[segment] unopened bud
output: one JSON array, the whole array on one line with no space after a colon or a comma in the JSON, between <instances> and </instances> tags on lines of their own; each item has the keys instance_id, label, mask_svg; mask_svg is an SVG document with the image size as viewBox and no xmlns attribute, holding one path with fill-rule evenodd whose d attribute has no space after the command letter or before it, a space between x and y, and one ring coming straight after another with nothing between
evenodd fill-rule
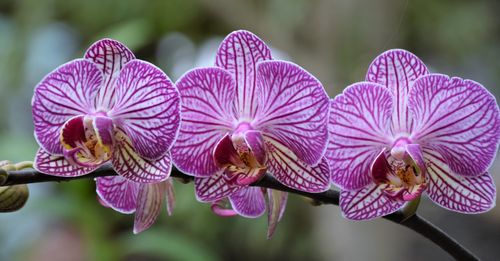
<instances>
[{"instance_id":1,"label":"unopened bud","mask_svg":"<svg viewBox=\"0 0 500 261\"><path fill-rule=\"evenodd\" d=\"M11 212L16 211L20 209L24 206L27 201L29 196L29 192L28 188L26 184L18 185L4 187L0 187L0 212Z\"/></svg>"}]
</instances>

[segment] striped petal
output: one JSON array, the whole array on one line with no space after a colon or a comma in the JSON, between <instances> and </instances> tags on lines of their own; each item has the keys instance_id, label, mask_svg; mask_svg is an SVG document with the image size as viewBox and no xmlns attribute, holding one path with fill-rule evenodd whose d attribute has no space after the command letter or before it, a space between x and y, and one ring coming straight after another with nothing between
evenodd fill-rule
<instances>
[{"instance_id":1,"label":"striped petal","mask_svg":"<svg viewBox=\"0 0 500 261\"><path fill-rule=\"evenodd\" d=\"M270 50L266 44L259 38L251 32L240 30L229 34L222 42L218 50L216 58L216 66L221 67L229 71L233 76L236 81L236 104L237 112L240 118L253 118L255 114L257 102L257 96L255 88L256 80L257 63L263 61L272 59Z\"/></svg>"},{"instance_id":2,"label":"striped petal","mask_svg":"<svg viewBox=\"0 0 500 261\"><path fill-rule=\"evenodd\" d=\"M212 155L216 145L232 128L233 121L235 120L234 111L235 83L230 74L226 71L219 68L214 67L210 68L205 68L195 69L185 74L176 84L181 95L182 103L182 121L179 135L172 150L173 161L178 169L187 174L195 176L204 177L210 176L218 170L214 162Z\"/></svg>"},{"instance_id":3,"label":"striped petal","mask_svg":"<svg viewBox=\"0 0 500 261\"><path fill-rule=\"evenodd\" d=\"M95 102L98 110L107 110L113 107L115 100L115 81L121 69L126 63L135 58L134 54L124 45L116 40L108 39L103 39L96 42L91 46L87 50L84 57L94 62L103 74L103 84L97 93Z\"/></svg>"},{"instance_id":4,"label":"striped petal","mask_svg":"<svg viewBox=\"0 0 500 261\"><path fill-rule=\"evenodd\" d=\"M172 178L170 178L165 181L166 206L167 210L167 214L172 217L175 206L175 202L176 202L174 187Z\"/></svg>"},{"instance_id":5,"label":"striped petal","mask_svg":"<svg viewBox=\"0 0 500 261\"><path fill-rule=\"evenodd\" d=\"M195 194L198 201L203 202L212 202L217 201L228 196L233 193L239 190L241 186L230 184L224 179L222 171L220 171L209 177L203 178L196 178L194 183L195 187Z\"/></svg>"},{"instance_id":6,"label":"striped petal","mask_svg":"<svg viewBox=\"0 0 500 261\"><path fill-rule=\"evenodd\" d=\"M328 126L329 130L329 143L325 156L328 160L330 164L332 173L332 182L344 189L349 190L359 190L371 181L370 167L373 162L382 149L391 145L391 141L389 132L389 128L393 105L392 96L386 88L377 84L365 82L360 82L352 85L345 89L343 93L335 97L330 103L330 117Z\"/></svg>"},{"instance_id":7,"label":"striped petal","mask_svg":"<svg viewBox=\"0 0 500 261\"><path fill-rule=\"evenodd\" d=\"M50 73L35 87L34 94L32 101L32 111L35 128L35 136L39 144L43 149L51 154L55 154L62 155L62 146L59 141L60 130L65 122L70 118L79 115L83 115L94 112L94 106L93 99L101 85L102 81L102 74L96 66L92 62L81 59L76 59L61 66Z\"/></svg>"},{"instance_id":8,"label":"striped petal","mask_svg":"<svg viewBox=\"0 0 500 261\"><path fill-rule=\"evenodd\" d=\"M64 177L73 177L85 175L95 170L99 166L91 167L83 167L75 165L70 164L63 156L55 156L47 152L43 149L39 149L36 154L34 164L34 168L38 171L50 175Z\"/></svg>"},{"instance_id":9,"label":"striped petal","mask_svg":"<svg viewBox=\"0 0 500 261\"><path fill-rule=\"evenodd\" d=\"M137 234L149 228L156 220L160 213L163 203L166 189L164 181L159 183L145 184L141 184L138 195L137 200L137 209L135 215L133 234Z\"/></svg>"},{"instance_id":10,"label":"striped petal","mask_svg":"<svg viewBox=\"0 0 500 261\"><path fill-rule=\"evenodd\" d=\"M376 185L375 183L371 183L361 189L353 191L349 191L343 190L340 195L340 205L342 213L344 217L353 220L369 220L390 214L400 209L404 205L404 201L395 200L385 194L382 190L388 185Z\"/></svg>"},{"instance_id":11,"label":"striped petal","mask_svg":"<svg viewBox=\"0 0 500 261\"><path fill-rule=\"evenodd\" d=\"M128 180L140 183L150 183L159 182L167 179L170 175L172 165L171 164L170 153L168 153L162 158L156 161L151 161L143 158L135 151L130 139L123 132L119 131L115 138L116 144L112 160L113 167L118 174L128 179Z\"/></svg>"},{"instance_id":12,"label":"striped petal","mask_svg":"<svg viewBox=\"0 0 500 261\"><path fill-rule=\"evenodd\" d=\"M327 190L330 186L330 180L329 165L326 159L324 158L314 167L300 160L295 154L282 144L275 140L269 139L267 141L268 157L268 171L273 174L274 177L283 184L292 188L308 192L322 192Z\"/></svg>"},{"instance_id":13,"label":"striped petal","mask_svg":"<svg viewBox=\"0 0 500 261\"><path fill-rule=\"evenodd\" d=\"M491 209L495 206L496 198L496 189L491 176L487 172L475 177L465 177L457 175L448 167L443 156L436 152L428 150L424 152L424 156L428 162L428 169L429 183L427 192L431 200L443 207L450 210L462 213L482 213Z\"/></svg>"},{"instance_id":14,"label":"striped petal","mask_svg":"<svg viewBox=\"0 0 500 261\"><path fill-rule=\"evenodd\" d=\"M321 159L325 151L328 139L327 123L329 110L328 105L328 97L320 82L305 70L294 64L281 61L267 61L259 64L257 74L257 111L254 124L256 129L261 130L264 135L280 141L304 162L313 165L317 164Z\"/></svg>"},{"instance_id":15,"label":"striped petal","mask_svg":"<svg viewBox=\"0 0 500 261\"><path fill-rule=\"evenodd\" d=\"M268 201L268 229L267 238L270 239L273 235L276 228L279 222L283 216L285 210L288 197L288 193L279 190L267 189Z\"/></svg>"},{"instance_id":16,"label":"striped petal","mask_svg":"<svg viewBox=\"0 0 500 261\"><path fill-rule=\"evenodd\" d=\"M99 198L104 204L105 206L110 207L115 210L122 213L128 214L136 212L137 203L137 199L139 191L141 184L127 180L127 179L121 176L107 176L105 177L100 177L96 178L96 191Z\"/></svg>"},{"instance_id":17,"label":"striped petal","mask_svg":"<svg viewBox=\"0 0 500 261\"><path fill-rule=\"evenodd\" d=\"M421 76L429 73L424 63L415 55L405 50L396 49L387 51L378 56L372 63L369 68L366 77L366 81L377 83L387 87L394 96L394 109L392 119L392 127L393 133L411 133L414 123L408 109L407 105L408 95L415 80Z\"/></svg>"},{"instance_id":18,"label":"striped petal","mask_svg":"<svg viewBox=\"0 0 500 261\"><path fill-rule=\"evenodd\" d=\"M410 110L414 116L417 124L412 139L421 144L424 148L428 148L439 152L445 161L454 173L465 176L474 176L481 175L487 171L495 157L500 137L500 118L499 109L494 97L482 86L474 81L437 74L431 74L417 80L410 94L409 102Z\"/></svg>"},{"instance_id":19,"label":"striped petal","mask_svg":"<svg viewBox=\"0 0 500 261\"><path fill-rule=\"evenodd\" d=\"M255 218L261 216L265 212L266 208L265 198L261 187L243 187L229 196L229 199L234 210L240 215L244 217L251 218Z\"/></svg>"},{"instance_id":20,"label":"striped petal","mask_svg":"<svg viewBox=\"0 0 500 261\"><path fill-rule=\"evenodd\" d=\"M165 73L150 63L138 60L134 60L127 63L121 71L116 83L116 104L109 116L117 120L117 125L123 128L132 141L134 147L141 157L151 160L157 160L167 153L171 146L177 135L180 123L180 100L179 93Z\"/></svg>"}]
</instances>

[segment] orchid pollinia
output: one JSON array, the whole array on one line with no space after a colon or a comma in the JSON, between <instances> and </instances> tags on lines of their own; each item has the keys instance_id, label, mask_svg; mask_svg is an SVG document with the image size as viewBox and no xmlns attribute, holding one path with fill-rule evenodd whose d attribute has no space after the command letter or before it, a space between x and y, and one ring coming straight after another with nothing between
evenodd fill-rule
<instances>
[{"instance_id":1,"label":"orchid pollinia","mask_svg":"<svg viewBox=\"0 0 500 261\"><path fill-rule=\"evenodd\" d=\"M173 205L171 183L167 180L170 174L171 164L170 149L177 135L180 123L180 98L178 92L168 77L159 69L153 65L144 61L135 59L134 55L125 45L110 39L103 39L93 44L87 51L84 58L68 62L47 75L35 88L32 104L32 110L35 127L35 136L41 148L36 155L34 167L40 172L61 177L71 177L84 175L105 164L111 164L119 176L96 178L97 192L103 204L123 213L137 212L134 231L139 232L151 225L158 214L163 198L168 194L170 210Z\"/></svg>"},{"instance_id":2,"label":"orchid pollinia","mask_svg":"<svg viewBox=\"0 0 500 261\"><path fill-rule=\"evenodd\" d=\"M271 174L284 185L300 190L311 192L320 192L329 189L329 167L323 156L327 143L328 97L320 82L305 70L293 63L272 60L270 48L255 35L247 31L236 31L225 37L218 50L215 67L197 68L188 72L176 82L182 101L182 119L180 133L172 151L173 162L179 170L195 177L195 190L197 199L203 202L211 202L214 212L223 216L237 214L247 217L259 217L266 211L265 193L268 198L268 214L269 226L268 237L270 237L283 213L287 198L287 193L270 189L266 190L248 185L258 180L267 172ZM232 209L223 208L226 198L230 202Z\"/></svg>"},{"instance_id":3,"label":"orchid pollinia","mask_svg":"<svg viewBox=\"0 0 500 261\"><path fill-rule=\"evenodd\" d=\"M340 204L343 216L355 220L367 220L392 213L425 193L437 204L449 210L465 213L480 213L491 209L495 205L496 190L491 176L487 171L495 157L500 136L500 120L499 109L494 97L479 83L455 77L430 73L421 60L413 54L403 50L390 50L377 57L369 67L365 82L358 82L348 87L329 104L331 112L329 126L330 139L326 155L332 168L332 182L341 187Z\"/></svg>"}]
</instances>

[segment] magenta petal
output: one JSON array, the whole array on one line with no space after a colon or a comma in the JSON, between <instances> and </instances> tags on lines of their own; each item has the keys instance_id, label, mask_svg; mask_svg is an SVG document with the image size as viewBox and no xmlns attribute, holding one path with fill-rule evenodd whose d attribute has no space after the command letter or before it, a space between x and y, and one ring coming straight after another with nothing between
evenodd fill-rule
<instances>
[{"instance_id":1,"label":"magenta petal","mask_svg":"<svg viewBox=\"0 0 500 261\"><path fill-rule=\"evenodd\" d=\"M40 172L50 175L64 177L73 177L85 175L95 170L98 167L83 167L70 164L63 156L54 156L50 154L42 149L39 149L35 157L34 168Z\"/></svg>"},{"instance_id":2,"label":"magenta petal","mask_svg":"<svg viewBox=\"0 0 500 261\"><path fill-rule=\"evenodd\" d=\"M34 94L32 101L32 111L35 128L35 136L40 146L49 153L54 154L62 155L62 146L59 140L60 130L65 122L72 117L79 115L85 115L94 111L94 105L93 100L102 82L102 74L96 66L92 62L81 59L76 59L61 66L50 73L35 87Z\"/></svg>"},{"instance_id":3,"label":"magenta petal","mask_svg":"<svg viewBox=\"0 0 500 261\"><path fill-rule=\"evenodd\" d=\"M454 174L453 172L446 164L443 157L436 152L425 150L424 155L429 163L428 170L429 184L427 190L430 199L440 206L453 211L464 213L482 213L491 209L495 206L496 198L496 189L492 178L488 172L474 177L465 177Z\"/></svg>"},{"instance_id":4,"label":"magenta petal","mask_svg":"<svg viewBox=\"0 0 500 261\"><path fill-rule=\"evenodd\" d=\"M233 32L226 37L221 44L218 50L216 58L216 66L224 68L231 73L236 81L236 106L239 117L254 117L257 105L256 101L257 97L255 88L256 80L257 63L263 61L272 59L270 50L266 44L259 38L251 32L241 30Z\"/></svg>"},{"instance_id":5,"label":"magenta petal","mask_svg":"<svg viewBox=\"0 0 500 261\"><path fill-rule=\"evenodd\" d=\"M425 147L439 152L454 173L465 176L474 176L481 175L487 171L495 157L500 137L500 115L498 106L493 95L478 83L470 80L464 80L460 78L450 78L446 75L432 74L420 78L415 83L409 98L409 106L417 124L411 139Z\"/></svg>"},{"instance_id":6,"label":"magenta petal","mask_svg":"<svg viewBox=\"0 0 500 261\"><path fill-rule=\"evenodd\" d=\"M162 157L172 145L177 135L180 123L180 98L179 93L165 73L158 68L151 64L140 60L134 60L127 63L121 71L116 83L116 102L113 110L109 112L110 116L116 120L116 124L122 128L130 138L137 152L144 158L151 160L156 160Z\"/></svg>"},{"instance_id":7,"label":"magenta petal","mask_svg":"<svg viewBox=\"0 0 500 261\"><path fill-rule=\"evenodd\" d=\"M100 177L96 178L96 191L101 201L104 202L107 207L110 207L119 212L123 213L128 214L132 213L136 211L137 199L139 191L141 184L127 180L126 178L119 176L108 176L106 177Z\"/></svg>"},{"instance_id":8,"label":"magenta petal","mask_svg":"<svg viewBox=\"0 0 500 261\"><path fill-rule=\"evenodd\" d=\"M164 181L159 183L141 184L138 195L137 200L137 207L135 217L133 233L137 234L149 228L156 220L160 213L163 203L165 195L165 185Z\"/></svg>"},{"instance_id":9,"label":"magenta petal","mask_svg":"<svg viewBox=\"0 0 500 261\"><path fill-rule=\"evenodd\" d=\"M340 195L340 205L343 216L352 220L369 220L390 214L400 209L404 205L404 201L395 200L387 196L382 190L388 185L377 185L374 183L370 183L364 188L354 191L347 191L343 190Z\"/></svg>"},{"instance_id":10,"label":"magenta petal","mask_svg":"<svg viewBox=\"0 0 500 261\"><path fill-rule=\"evenodd\" d=\"M264 213L266 209L266 205L262 188L258 187L242 187L241 189L233 193L229 197L229 199L233 208L239 215L250 218L255 218L260 216Z\"/></svg>"},{"instance_id":11,"label":"magenta petal","mask_svg":"<svg viewBox=\"0 0 500 261\"><path fill-rule=\"evenodd\" d=\"M115 137L116 141L115 149L112 160L113 167L118 174L132 181L142 183L153 183L166 180L170 176L171 166L172 168L170 154L169 152L162 158L156 161L147 160L143 158L135 152L129 138L122 132L118 132L117 136Z\"/></svg>"},{"instance_id":12,"label":"magenta petal","mask_svg":"<svg viewBox=\"0 0 500 261\"><path fill-rule=\"evenodd\" d=\"M223 178L222 170L209 177L205 178L196 178L194 183L195 187L195 194L198 201L205 202L214 202L226 197L235 192L241 188L241 186L234 185L230 184Z\"/></svg>"},{"instance_id":13,"label":"magenta petal","mask_svg":"<svg viewBox=\"0 0 500 261\"><path fill-rule=\"evenodd\" d=\"M394 49L385 52L375 58L368 70L366 77L366 81L377 83L387 87L390 92L394 95L394 104L395 108L393 112L392 121L392 129L394 133L406 132L410 133L413 128L414 123L411 116L408 111L407 102L409 93L415 80L421 76L429 73L424 63L415 55L405 50L398 49Z\"/></svg>"},{"instance_id":14,"label":"magenta petal","mask_svg":"<svg viewBox=\"0 0 500 261\"><path fill-rule=\"evenodd\" d=\"M314 165L319 162L325 151L328 139L328 131L327 126L329 109L328 105L329 99L320 82L305 70L295 64L281 61L267 61L259 64L258 68L256 93L258 97L257 102L258 106L254 124L256 129L262 131L263 135L280 141L306 163Z\"/></svg>"},{"instance_id":15,"label":"magenta petal","mask_svg":"<svg viewBox=\"0 0 500 261\"><path fill-rule=\"evenodd\" d=\"M322 192L327 190L330 186L330 175L329 166L326 159L324 158L314 167L302 161L291 151L277 141L268 140L267 144L268 152L268 171L273 174L274 177L283 184L292 188L308 192Z\"/></svg>"},{"instance_id":16,"label":"magenta petal","mask_svg":"<svg viewBox=\"0 0 500 261\"><path fill-rule=\"evenodd\" d=\"M329 142L325 156L330 162L332 173L332 181L341 188L348 190L356 190L361 188L368 184L371 180L370 167L373 162L382 149L390 146L392 141L389 128L393 105L392 96L386 88L378 84L365 82L360 82L352 85L346 88L343 93L335 97L330 103L330 120L328 124L329 132Z\"/></svg>"},{"instance_id":17,"label":"magenta petal","mask_svg":"<svg viewBox=\"0 0 500 261\"><path fill-rule=\"evenodd\" d=\"M267 238L270 239L273 235L276 228L279 222L283 216L285 210L288 197L288 193L286 192L271 189L267 189L268 201L268 229Z\"/></svg>"},{"instance_id":18,"label":"magenta petal","mask_svg":"<svg viewBox=\"0 0 500 261\"><path fill-rule=\"evenodd\" d=\"M103 74L103 85L99 90L96 96L96 106L100 109L106 110L113 107L115 100L115 81L121 69L126 63L135 58L133 53L124 45L116 40L108 39L103 39L96 42L91 46L87 50L84 57L94 62Z\"/></svg>"},{"instance_id":19,"label":"magenta petal","mask_svg":"<svg viewBox=\"0 0 500 261\"><path fill-rule=\"evenodd\" d=\"M209 176L216 172L217 168L213 161L213 152L217 143L221 140L222 137L232 129L232 124L235 119L234 110L235 84L230 74L226 70L214 67L208 68L195 69L185 74L176 84L181 95L182 103L182 119L180 132L172 150L172 155L175 165L183 172L190 175L204 177Z\"/></svg>"}]
</instances>

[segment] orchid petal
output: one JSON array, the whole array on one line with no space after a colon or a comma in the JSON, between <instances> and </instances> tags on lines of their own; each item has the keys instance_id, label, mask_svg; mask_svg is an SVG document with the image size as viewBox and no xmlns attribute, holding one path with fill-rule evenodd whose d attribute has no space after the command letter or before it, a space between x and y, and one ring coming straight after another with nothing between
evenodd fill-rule
<instances>
[{"instance_id":1,"label":"orchid petal","mask_svg":"<svg viewBox=\"0 0 500 261\"><path fill-rule=\"evenodd\" d=\"M160 213L163 202L165 195L165 182L160 182L161 183L142 184L141 183L137 199L137 211L136 209L135 217L133 233L137 234L149 228L156 220Z\"/></svg>"},{"instance_id":2,"label":"orchid petal","mask_svg":"<svg viewBox=\"0 0 500 261\"><path fill-rule=\"evenodd\" d=\"M167 179L170 175L172 165L171 164L170 153L168 153L162 158L156 161L150 161L141 157L134 149L130 139L123 132L119 131L116 135L115 140L116 140L116 144L112 161L113 167L118 174L132 181L140 183L150 183L159 182Z\"/></svg>"},{"instance_id":3,"label":"orchid petal","mask_svg":"<svg viewBox=\"0 0 500 261\"><path fill-rule=\"evenodd\" d=\"M382 149L391 145L389 130L390 120L393 106L392 97L389 91L384 87L375 83L361 82L347 87L344 92L333 99L330 103L330 120L328 126L330 139L325 156L330 162L332 174L332 182L343 189L350 190L356 190L360 189L372 181L370 170L371 165Z\"/></svg>"},{"instance_id":4,"label":"orchid petal","mask_svg":"<svg viewBox=\"0 0 500 261\"><path fill-rule=\"evenodd\" d=\"M173 180L174 179L170 178L165 181L166 205L167 211L167 213L170 217L171 215L172 217L175 206L176 200L174 187Z\"/></svg>"},{"instance_id":5,"label":"orchid petal","mask_svg":"<svg viewBox=\"0 0 500 261\"><path fill-rule=\"evenodd\" d=\"M352 220L369 220L390 214L400 209L404 205L404 201L395 200L386 195L382 190L388 186L384 184L378 185L371 183L364 188L354 191L347 191L343 190L340 195L340 205L343 216Z\"/></svg>"},{"instance_id":6,"label":"orchid petal","mask_svg":"<svg viewBox=\"0 0 500 261\"><path fill-rule=\"evenodd\" d=\"M234 210L240 215L244 217L251 218L255 218L260 216L264 213L266 209L266 205L264 195L261 187L242 187L241 189L229 195L229 199Z\"/></svg>"},{"instance_id":7,"label":"orchid petal","mask_svg":"<svg viewBox=\"0 0 500 261\"><path fill-rule=\"evenodd\" d=\"M302 161L291 151L284 145L275 140L269 139L267 141L268 157L268 171L273 174L274 177L283 184L292 188L308 192L321 192L326 191L329 187L330 180L329 167L326 159L324 158L314 167Z\"/></svg>"},{"instance_id":8,"label":"orchid petal","mask_svg":"<svg viewBox=\"0 0 500 261\"><path fill-rule=\"evenodd\" d=\"M462 213L482 213L491 209L495 206L496 198L496 189L491 176L487 172L475 177L465 177L457 175L451 170L445 162L445 158L435 151L426 150L423 155L428 161L428 170L429 184L427 190L430 199L440 206L450 210Z\"/></svg>"},{"instance_id":9,"label":"orchid petal","mask_svg":"<svg viewBox=\"0 0 500 261\"><path fill-rule=\"evenodd\" d=\"M328 139L328 131L327 126L329 109L328 104L329 99L320 82L305 70L295 64L281 61L267 61L259 63L257 74L257 110L255 118L255 128L261 130L264 135L280 141L304 162L313 165L317 164L321 159L325 151Z\"/></svg>"},{"instance_id":10,"label":"orchid petal","mask_svg":"<svg viewBox=\"0 0 500 261\"><path fill-rule=\"evenodd\" d=\"M182 120L179 135L172 150L172 157L178 169L185 173L190 175L204 177L209 176L216 172L218 169L213 160L213 152L217 143L221 140L223 136L231 130L234 119L234 111L235 83L230 74L226 70L214 67L208 68L195 69L185 74L176 84L181 95L182 103Z\"/></svg>"},{"instance_id":11,"label":"orchid petal","mask_svg":"<svg viewBox=\"0 0 500 261\"><path fill-rule=\"evenodd\" d=\"M271 189L267 189L268 201L268 229L267 238L270 239L273 235L276 228L284 213L288 197L288 193L282 191Z\"/></svg>"},{"instance_id":12,"label":"orchid petal","mask_svg":"<svg viewBox=\"0 0 500 261\"><path fill-rule=\"evenodd\" d=\"M495 157L500 137L500 118L499 109L494 97L482 86L474 81L437 74L431 74L418 79L410 93L409 104L410 110L414 116L417 125L411 138L422 146L439 152L445 161L454 173L465 176L473 176L482 175L488 169Z\"/></svg>"},{"instance_id":13,"label":"orchid petal","mask_svg":"<svg viewBox=\"0 0 500 261\"><path fill-rule=\"evenodd\" d=\"M224 179L222 171L220 171L209 177L203 178L196 178L194 183L195 187L195 194L198 201L203 202L214 202L226 197L235 192L241 188L241 186L230 184Z\"/></svg>"},{"instance_id":14,"label":"orchid petal","mask_svg":"<svg viewBox=\"0 0 500 261\"><path fill-rule=\"evenodd\" d=\"M394 96L394 107L392 121L392 127L393 133L399 133L404 132L411 133L414 123L411 116L408 111L407 105L408 95L412 86L414 81L421 76L429 73L424 63L415 55L405 50L396 49L387 51L375 58L368 70L366 77L366 81L377 83L387 87Z\"/></svg>"},{"instance_id":15,"label":"orchid petal","mask_svg":"<svg viewBox=\"0 0 500 261\"><path fill-rule=\"evenodd\" d=\"M67 177L72 177L83 176L93 171L98 167L83 167L75 165L70 164L63 156L55 156L47 152L43 149L39 149L36 154L34 164L34 168L38 171L42 173L54 176Z\"/></svg>"},{"instance_id":16,"label":"orchid petal","mask_svg":"<svg viewBox=\"0 0 500 261\"><path fill-rule=\"evenodd\" d=\"M59 140L60 130L65 122L72 117L92 113L94 109L93 99L101 85L102 81L102 74L96 66L92 62L81 59L76 59L61 66L50 73L35 87L34 94L32 101L32 111L35 128L35 136L39 144L43 149L51 154L63 155L63 148Z\"/></svg>"},{"instance_id":17,"label":"orchid petal","mask_svg":"<svg viewBox=\"0 0 500 261\"><path fill-rule=\"evenodd\" d=\"M160 69L149 63L138 60L134 60L127 63L120 72L120 74L116 82L116 102L114 107L110 114L111 117L117 120L117 125L121 127L127 134L130 138L137 152L144 158L150 160L157 160L163 156L172 145L177 135L180 123L180 97L178 92L168 77Z\"/></svg>"},{"instance_id":18,"label":"orchid petal","mask_svg":"<svg viewBox=\"0 0 500 261\"><path fill-rule=\"evenodd\" d=\"M108 39L103 39L96 42L86 50L84 57L94 62L103 74L103 84L97 93L95 102L98 109L107 110L113 107L115 100L115 81L121 69L126 63L135 58L134 54L124 45L116 40Z\"/></svg>"},{"instance_id":19,"label":"orchid petal","mask_svg":"<svg viewBox=\"0 0 500 261\"><path fill-rule=\"evenodd\" d=\"M96 191L100 200L107 206L119 212L127 214L134 213L136 210L137 203L137 199L139 191L141 184L127 180L126 178L119 176L108 176L106 177L100 177L96 178Z\"/></svg>"},{"instance_id":20,"label":"orchid petal","mask_svg":"<svg viewBox=\"0 0 500 261\"><path fill-rule=\"evenodd\" d=\"M253 118L256 110L256 101L257 97L255 85L257 67L257 63L263 61L272 59L269 47L259 38L251 32L240 30L229 34L222 42L218 50L216 58L216 66L221 67L229 71L233 76L236 81L236 104L237 112L240 118L245 117Z\"/></svg>"}]
</instances>

